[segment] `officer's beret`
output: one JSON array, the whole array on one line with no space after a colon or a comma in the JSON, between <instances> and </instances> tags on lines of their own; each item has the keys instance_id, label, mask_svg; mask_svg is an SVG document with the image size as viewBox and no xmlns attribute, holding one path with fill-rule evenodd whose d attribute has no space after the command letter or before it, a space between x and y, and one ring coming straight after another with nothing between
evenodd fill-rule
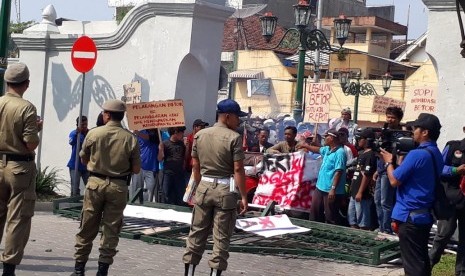
<instances>
[{"instance_id":1,"label":"officer's beret","mask_svg":"<svg viewBox=\"0 0 465 276\"><path fill-rule=\"evenodd\" d=\"M23 63L15 63L10 65L9 65L5 72L4 76L4 80L8 83L20 83L25 81L29 79L29 75L30 76L28 67Z\"/></svg>"},{"instance_id":2,"label":"officer's beret","mask_svg":"<svg viewBox=\"0 0 465 276\"><path fill-rule=\"evenodd\" d=\"M105 102L102 107L104 111L119 112L125 112L126 110L126 105L123 101L115 99L110 99Z\"/></svg>"}]
</instances>

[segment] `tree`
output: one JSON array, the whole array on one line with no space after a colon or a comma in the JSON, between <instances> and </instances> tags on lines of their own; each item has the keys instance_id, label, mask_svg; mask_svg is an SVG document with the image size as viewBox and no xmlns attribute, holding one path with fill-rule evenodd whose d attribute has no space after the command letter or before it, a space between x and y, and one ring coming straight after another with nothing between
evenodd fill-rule
<instances>
[{"instance_id":1,"label":"tree","mask_svg":"<svg viewBox=\"0 0 465 276\"><path fill-rule=\"evenodd\" d=\"M11 37L11 33L16 33L20 34L21 33L26 29L37 23L34 21L28 21L26 22L22 22L16 23L10 22L9 26L8 37L8 52L7 56L10 58L18 58L19 56L19 50Z\"/></svg>"}]
</instances>

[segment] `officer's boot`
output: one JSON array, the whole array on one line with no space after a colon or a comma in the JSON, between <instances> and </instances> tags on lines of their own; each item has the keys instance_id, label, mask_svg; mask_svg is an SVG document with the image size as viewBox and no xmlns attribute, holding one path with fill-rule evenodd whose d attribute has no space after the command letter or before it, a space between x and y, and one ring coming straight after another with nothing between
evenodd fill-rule
<instances>
[{"instance_id":1,"label":"officer's boot","mask_svg":"<svg viewBox=\"0 0 465 276\"><path fill-rule=\"evenodd\" d=\"M3 272L2 276L15 276L15 271L16 265L5 263L3 263Z\"/></svg>"},{"instance_id":2,"label":"officer's boot","mask_svg":"<svg viewBox=\"0 0 465 276\"><path fill-rule=\"evenodd\" d=\"M210 276L221 276L222 270L217 269L213 269L212 267Z\"/></svg>"},{"instance_id":3,"label":"officer's boot","mask_svg":"<svg viewBox=\"0 0 465 276\"><path fill-rule=\"evenodd\" d=\"M185 264L185 272L184 276L194 276L194 273L196 265L190 264Z\"/></svg>"},{"instance_id":4,"label":"officer's boot","mask_svg":"<svg viewBox=\"0 0 465 276\"><path fill-rule=\"evenodd\" d=\"M107 276L108 274L108 272L110 264L101 262L98 262L98 270L96 276Z\"/></svg>"},{"instance_id":5,"label":"officer's boot","mask_svg":"<svg viewBox=\"0 0 465 276\"><path fill-rule=\"evenodd\" d=\"M70 275L72 276L85 276L85 268L86 262L80 262L76 261L75 264L75 266L73 274Z\"/></svg>"}]
</instances>

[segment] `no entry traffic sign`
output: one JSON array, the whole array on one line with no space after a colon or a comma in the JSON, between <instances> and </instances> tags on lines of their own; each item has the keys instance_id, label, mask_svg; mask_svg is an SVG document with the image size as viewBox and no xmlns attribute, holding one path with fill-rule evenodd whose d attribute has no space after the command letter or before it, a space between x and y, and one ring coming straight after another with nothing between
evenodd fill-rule
<instances>
[{"instance_id":1,"label":"no entry traffic sign","mask_svg":"<svg viewBox=\"0 0 465 276\"><path fill-rule=\"evenodd\" d=\"M78 38L74 44L72 48L71 55L72 64L76 70L82 73L86 73L92 69L96 62L97 56L97 49L93 40L87 36L83 36Z\"/></svg>"}]
</instances>

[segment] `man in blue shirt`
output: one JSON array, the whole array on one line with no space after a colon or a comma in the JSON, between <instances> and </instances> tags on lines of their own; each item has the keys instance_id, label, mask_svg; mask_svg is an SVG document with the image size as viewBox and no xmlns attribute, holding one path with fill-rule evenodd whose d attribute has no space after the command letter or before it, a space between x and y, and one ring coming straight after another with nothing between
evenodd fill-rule
<instances>
[{"instance_id":1,"label":"man in blue shirt","mask_svg":"<svg viewBox=\"0 0 465 276\"><path fill-rule=\"evenodd\" d=\"M340 139L340 134L334 129L329 129L325 135L325 146L321 147L302 143L298 145L298 148L303 148L311 151L315 153L320 153L323 159L318 176L316 187L312 197L310 220L340 225L345 224L339 212L342 203L342 199L345 195L346 167L346 161L347 157Z\"/></svg>"},{"instance_id":2,"label":"man in blue shirt","mask_svg":"<svg viewBox=\"0 0 465 276\"><path fill-rule=\"evenodd\" d=\"M85 165L79 160L78 169L78 176L76 180L75 166L76 154L77 141L78 133L80 134L80 145L82 145L84 139L88 132L88 120L86 116L82 116L81 122L81 126L78 126L79 120L79 116L76 120L76 124L77 128L69 133L69 143L72 147L72 151L71 156L67 165L69 169L71 182L71 196L77 196L81 195L80 190L80 180L84 181L84 186L86 185L89 177L89 174Z\"/></svg>"},{"instance_id":3,"label":"man in blue shirt","mask_svg":"<svg viewBox=\"0 0 465 276\"><path fill-rule=\"evenodd\" d=\"M158 154L159 138L157 129L147 129L149 130L134 131L134 134L136 134L140 148L141 160L141 170L139 173L132 176L131 193L130 197L134 196L134 194L138 188L142 188L144 192L143 197L144 201L154 201L155 184L157 184L159 167L159 163L157 157Z\"/></svg>"},{"instance_id":4,"label":"man in blue shirt","mask_svg":"<svg viewBox=\"0 0 465 276\"><path fill-rule=\"evenodd\" d=\"M409 152L402 161L399 167L395 168L395 164L393 164L393 155L385 150L381 150L381 155L386 165L387 174L390 182L393 187L397 187L396 198L396 202L392 214L392 218L398 226L398 234L405 275L415 275L427 276L431 275L431 267L428 254L428 244L429 234L433 221L431 211L435 197L435 186L438 180L435 175L440 175L444 165L441 153L437 147L436 142L440 134L441 125L438 118L431 114L421 113L416 121L412 123L414 130L414 141L419 144L418 148Z\"/></svg>"}]
</instances>

